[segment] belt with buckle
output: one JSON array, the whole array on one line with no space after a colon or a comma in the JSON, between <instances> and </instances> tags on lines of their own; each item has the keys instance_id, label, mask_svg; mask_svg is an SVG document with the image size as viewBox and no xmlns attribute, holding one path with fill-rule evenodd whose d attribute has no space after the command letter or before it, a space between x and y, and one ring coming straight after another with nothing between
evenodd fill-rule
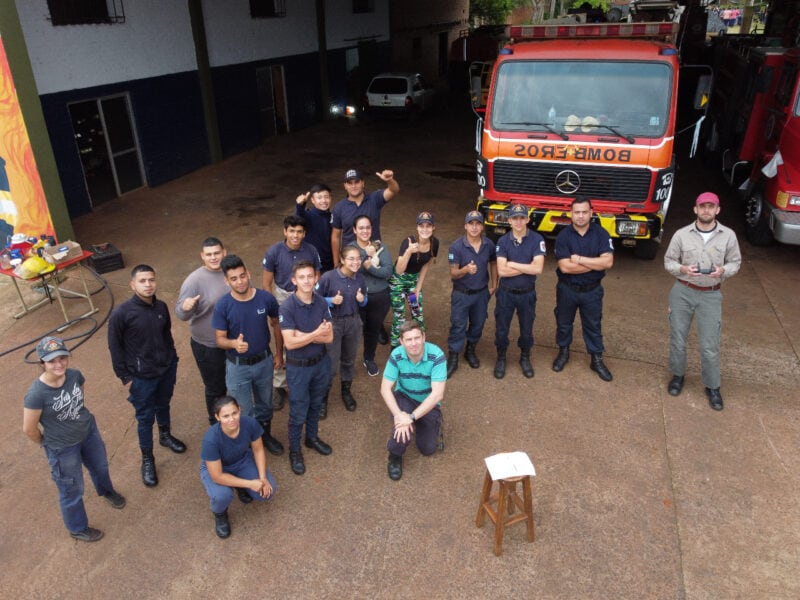
<instances>
[{"instance_id":1,"label":"belt with buckle","mask_svg":"<svg viewBox=\"0 0 800 600\"><path fill-rule=\"evenodd\" d=\"M249 366L257 364L262 361L266 358L271 355L271 352L268 350L257 355L242 357L232 357L228 356L227 360L237 365L245 365Z\"/></svg>"},{"instance_id":2,"label":"belt with buckle","mask_svg":"<svg viewBox=\"0 0 800 600\"><path fill-rule=\"evenodd\" d=\"M501 289L511 294L518 295L529 293L535 291L535 285L527 288L515 288L500 286L500 290Z\"/></svg>"},{"instance_id":3,"label":"belt with buckle","mask_svg":"<svg viewBox=\"0 0 800 600\"><path fill-rule=\"evenodd\" d=\"M300 367L307 367L315 365L321 361L326 355L326 351L324 351L316 357L308 359L302 359L286 358L286 364L288 365Z\"/></svg>"},{"instance_id":4,"label":"belt with buckle","mask_svg":"<svg viewBox=\"0 0 800 600\"><path fill-rule=\"evenodd\" d=\"M564 280L559 280L559 284L560 283L568 287L574 291L581 293L590 291L595 289L600 286L600 281L588 284L573 284L568 282Z\"/></svg>"},{"instance_id":5,"label":"belt with buckle","mask_svg":"<svg viewBox=\"0 0 800 600\"><path fill-rule=\"evenodd\" d=\"M478 294L486 290L487 290L488 286L485 286L479 289L470 289L466 288L454 287L454 291L467 295L473 295Z\"/></svg>"},{"instance_id":6,"label":"belt with buckle","mask_svg":"<svg viewBox=\"0 0 800 600\"><path fill-rule=\"evenodd\" d=\"M712 286L699 286L684 280L677 279L678 282L691 289L699 291L707 292L716 291L720 289L721 285L717 284Z\"/></svg>"}]
</instances>

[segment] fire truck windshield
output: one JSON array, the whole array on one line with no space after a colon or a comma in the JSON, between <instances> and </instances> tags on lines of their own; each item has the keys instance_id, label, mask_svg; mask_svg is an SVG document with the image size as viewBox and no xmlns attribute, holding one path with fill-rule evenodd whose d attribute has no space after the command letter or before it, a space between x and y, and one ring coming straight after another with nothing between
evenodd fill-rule
<instances>
[{"instance_id":1,"label":"fire truck windshield","mask_svg":"<svg viewBox=\"0 0 800 600\"><path fill-rule=\"evenodd\" d=\"M666 130L671 100L673 74L670 65L664 63L624 61L612 62L588 61L539 61L507 60L500 65L497 72L489 119L489 127L498 131L556 131L568 135L589 135L608 136L610 132L631 141L630 137L658 138L663 136Z\"/></svg>"}]
</instances>

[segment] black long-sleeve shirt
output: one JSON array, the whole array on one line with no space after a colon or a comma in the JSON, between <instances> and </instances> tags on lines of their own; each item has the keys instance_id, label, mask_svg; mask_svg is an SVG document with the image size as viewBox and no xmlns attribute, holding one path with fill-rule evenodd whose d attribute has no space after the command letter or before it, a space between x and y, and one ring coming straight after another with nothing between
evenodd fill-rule
<instances>
[{"instance_id":1,"label":"black long-sleeve shirt","mask_svg":"<svg viewBox=\"0 0 800 600\"><path fill-rule=\"evenodd\" d=\"M158 378L178 359L171 333L171 321L168 307L165 303L153 297L153 303L149 304L135 295L115 309L110 318L108 330L108 344L115 374L126 384L134 377L149 378Z\"/></svg>"}]
</instances>

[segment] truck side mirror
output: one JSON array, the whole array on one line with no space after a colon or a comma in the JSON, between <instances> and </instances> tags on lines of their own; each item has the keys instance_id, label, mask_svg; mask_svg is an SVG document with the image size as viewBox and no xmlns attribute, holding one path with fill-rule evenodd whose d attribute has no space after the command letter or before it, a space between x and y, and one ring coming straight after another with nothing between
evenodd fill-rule
<instances>
[{"instance_id":1,"label":"truck side mirror","mask_svg":"<svg viewBox=\"0 0 800 600\"><path fill-rule=\"evenodd\" d=\"M693 106L695 110L707 111L713 82L713 75L701 75L698 79L694 99Z\"/></svg>"}]
</instances>

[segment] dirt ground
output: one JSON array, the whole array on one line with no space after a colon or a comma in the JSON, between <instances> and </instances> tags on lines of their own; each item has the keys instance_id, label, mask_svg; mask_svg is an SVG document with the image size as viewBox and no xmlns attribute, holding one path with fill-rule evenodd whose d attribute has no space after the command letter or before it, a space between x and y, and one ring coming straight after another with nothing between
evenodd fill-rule
<instances>
[{"instance_id":1,"label":"dirt ground","mask_svg":"<svg viewBox=\"0 0 800 600\"><path fill-rule=\"evenodd\" d=\"M91 524L107 534L98 544L75 543L64 530L44 454L22 435L22 397L39 369L23 360L26 349L0 355L6 417L0 424L0 589L6 598L234 598L500 598L800 598L800 456L797 390L800 329L798 247L753 248L740 236L744 259L741 272L724 285L722 368L725 411L710 410L699 377L699 351L692 337L687 382L682 396L669 397L667 297L672 281L660 260L640 261L621 248L605 281L604 333L613 383L602 383L591 370L579 335L564 373L553 373L555 265L551 252L539 281L534 380L522 377L513 344L506 379L492 378L494 322L491 316L479 346L480 370L462 366L447 385L445 404L446 449L427 459L410 450L401 482L387 478L385 443L390 430L389 415L378 394L379 381L359 367L353 387L359 406L348 414L335 393L319 435L334 448L330 458L306 451L307 475L291 473L287 456L267 458L279 486L272 503L231 504L232 537L218 540L198 473L200 441L207 426L201 382L191 355L187 325L174 319L173 332L181 359L172 410L173 432L190 446L183 456L155 448L160 484L152 490L141 485L134 413L110 367L104 320L113 305L129 297L128 268L143 261L158 269L159 297L172 306L183 278L198 265L199 241L214 234L245 259L257 281L264 249L281 238L281 218L292 211L294 196L319 180L338 190L345 169L394 170L402 192L383 212L383 236L395 253L419 209L433 210L443 249L463 232L463 214L474 206L474 123L469 112L456 108L420 122L330 123L267 141L264 146L155 189L144 189L103 205L73 224L83 246L111 241L122 251L127 268L104 275L108 290L92 279L99 331L74 351L71 365L85 373L87 401L107 443L112 479L129 504L119 513L95 496L87 479L86 505ZM474 522L486 456L506 450L526 450L537 467L533 485L536 541L528 544L519 524L507 531L502 558L493 556L491 526L477 529ZM693 198L710 188L723 196L721 221L742 231L738 200L717 174L703 171L681 151L677 186L666 235L690 221ZM36 338L61 323L57 304L15 320L18 302L9 281L0 281L0 352ZM444 251L425 284L425 309L430 341L445 347L449 320L449 276ZM288 409L277 412L273 428L285 444ZM63 333L74 337L94 327L85 321ZM67 301L71 317L83 312L82 300ZM385 362L387 347L379 347L379 364ZM79 285L73 272L64 286ZM42 297L25 285L26 297ZM381 182L370 176L368 190Z\"/></svg>"}]
</instances>

